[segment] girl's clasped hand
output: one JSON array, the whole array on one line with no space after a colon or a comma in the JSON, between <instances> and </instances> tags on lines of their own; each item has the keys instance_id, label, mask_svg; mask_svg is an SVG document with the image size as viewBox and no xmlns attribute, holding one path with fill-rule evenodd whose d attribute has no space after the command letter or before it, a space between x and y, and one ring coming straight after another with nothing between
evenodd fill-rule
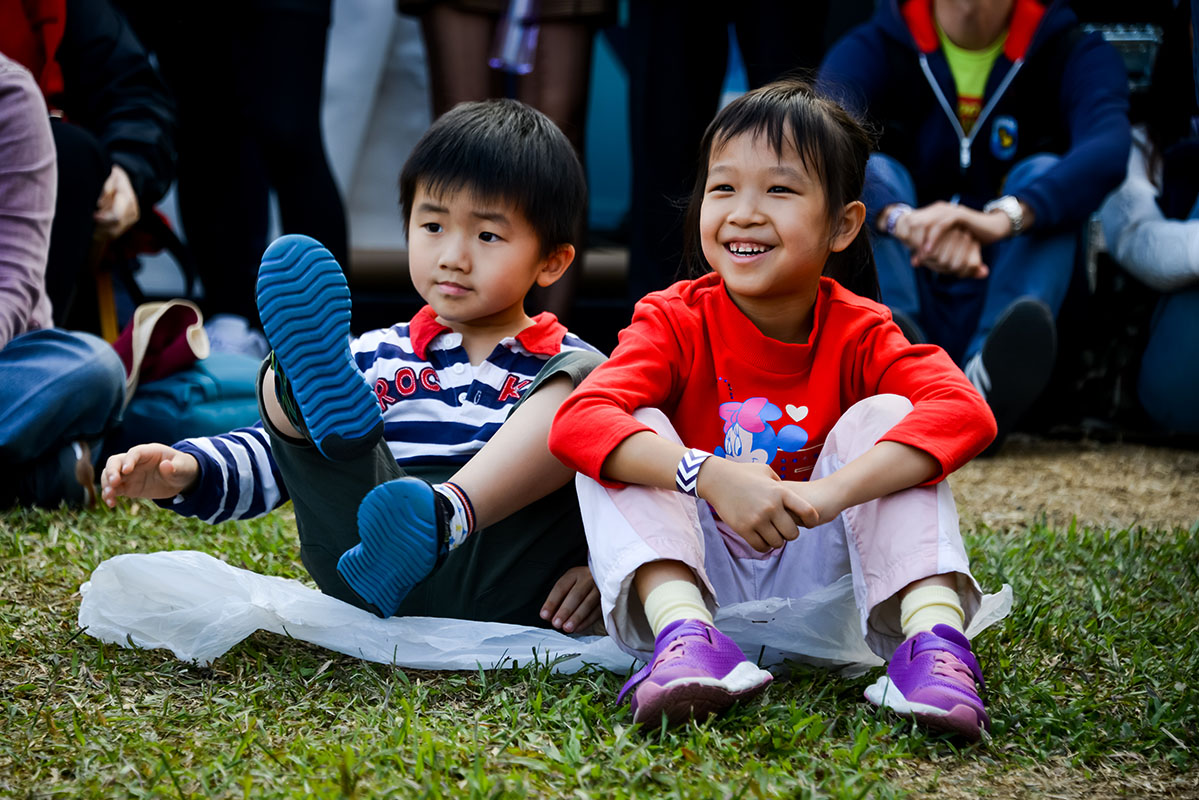
<instances>
[{"instance_id":1,"label":"girl's clasped hand","mask_svg":"<svg viewBox=\"0 0 1199 800\"><path fill-rule=\"evenodd\" d=\"M704 463L700 473L698 493L710 503L720 518L754 549L762 553L782 547L785 542L796 539L801 533L799 526L810 528L830 520L840 511L825 480L807 482L785 481L767 465L713 458Z\"/></svg>"}]
</instances>

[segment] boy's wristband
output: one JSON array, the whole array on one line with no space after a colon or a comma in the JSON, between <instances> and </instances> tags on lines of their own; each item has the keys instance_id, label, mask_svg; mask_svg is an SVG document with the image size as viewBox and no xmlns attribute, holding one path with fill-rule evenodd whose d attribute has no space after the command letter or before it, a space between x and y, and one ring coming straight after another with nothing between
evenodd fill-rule
<instances>
[{"instance_id":1,"label":"boy's wristband","mask_svg":"<svg viewBox=\"0 0 1199 800\"><path fill-rule=\"evenodd\" d=\"M714 454L694 448L690 448L684 453L676 470L675 480L678 491L698 498L697 488L698 474L703 463L709 458L714 457Z\"/></svg>"},{"instance_id":2,"label":"boy's wristband","mask_svg":"<svg viewBox=\"0 0 1199 800\"><path fill-rule=\"evenodd\" d=\"M896 203L891 205L890 210L887 214L885 220L885 231L887 235L893 236L895 228L900 218L913 211L913 209L910 205L903 203Z\"/></svg>"}]
</instances>

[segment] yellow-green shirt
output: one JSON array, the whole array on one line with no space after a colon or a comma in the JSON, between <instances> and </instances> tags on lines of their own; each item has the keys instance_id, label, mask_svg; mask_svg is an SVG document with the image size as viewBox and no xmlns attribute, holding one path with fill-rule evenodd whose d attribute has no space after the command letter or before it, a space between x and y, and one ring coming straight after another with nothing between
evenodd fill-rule
<instances>
[{"instance_id":1,"label":"yellow-green shirt","mask_svg":"<svg viewBox=\"0 0 1199 800\"><path fill-rule=\"evenodd\" d=\"M945 56L954 79L958 97L957 114L964 132L969 133L980 113L987 79L996 59L1002 51L1008 35L1007 30L994 42L982 50L969 50L956 46L938 25L937 32L941 48Z\"/></svg>"}]
</instances>

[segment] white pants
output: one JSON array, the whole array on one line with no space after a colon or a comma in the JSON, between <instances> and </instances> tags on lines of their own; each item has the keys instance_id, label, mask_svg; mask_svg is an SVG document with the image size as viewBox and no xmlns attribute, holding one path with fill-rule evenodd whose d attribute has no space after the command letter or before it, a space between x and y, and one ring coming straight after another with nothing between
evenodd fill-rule
<instances>
[{"instance_id":1,"label":"white pants","mask_svg":"<svg viewBox=\"0 0 1199 800\"><path fill-rule=\"evenodd\" d=\"M913 581L934 575L955 573L967 624L978 609L981 593L969 570L952 494L947 484L912 488L847 509L834 520L801 533L797 539L765 554L754 551L722 521L715 520L707 503L677 492L641 486L609 489L589 478L578 476L577 487L589 548L591 568L600 592L607 631L627 653L646 660L655 645L640 599L631 585L640 566L658 560L678 560L694 570L710 610L717 605L776 597L801 598L851 573L865 643L879 656L887 659L902 640L897 593ZM880 394L853 405L831 429L812 473L812 479L826 477L868 450L913 408L907 398ZM656 409L639 409L634 416L668 440L681 441L667 417Z\"/></svg>"}]
</instances>

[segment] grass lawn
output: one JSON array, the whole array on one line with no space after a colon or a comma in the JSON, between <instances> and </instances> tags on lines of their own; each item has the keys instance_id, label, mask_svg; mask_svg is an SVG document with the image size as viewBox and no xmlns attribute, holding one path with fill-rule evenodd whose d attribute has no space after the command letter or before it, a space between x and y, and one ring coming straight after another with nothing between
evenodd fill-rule
<instances>
[{"instance_id":1,"label":"grass lawn","mask_svg":"<svg viewBox=\"0 0 1199 800\"><path fill-rule=\"evenodd\" d=\"M290 511L213 528L139 503L115 512L17 511L0 514L0 796L7 797L339 797L744 797L1199 797L1199 527L1188 531L1056 529L1033 523L1002 532L982 527L965 536L978 578L989 589L1010 582L1017 598L1013 615L974 644L986 676L994 739L973 747L924 732L863 702L862 691L876 675L851 680L805 669L775 682L765 695L717 721L672 731L632 729L628 710L613 705L624 676L599 672L561 677L537 668L464 674L408 671L363 662L279 637L258 633L203 670L183 664L164 651L137 651L101 644L77 630L78 587L101 561L115 554L197 548L258 572L303 578Z\"/></svg>"}]
</instances>

